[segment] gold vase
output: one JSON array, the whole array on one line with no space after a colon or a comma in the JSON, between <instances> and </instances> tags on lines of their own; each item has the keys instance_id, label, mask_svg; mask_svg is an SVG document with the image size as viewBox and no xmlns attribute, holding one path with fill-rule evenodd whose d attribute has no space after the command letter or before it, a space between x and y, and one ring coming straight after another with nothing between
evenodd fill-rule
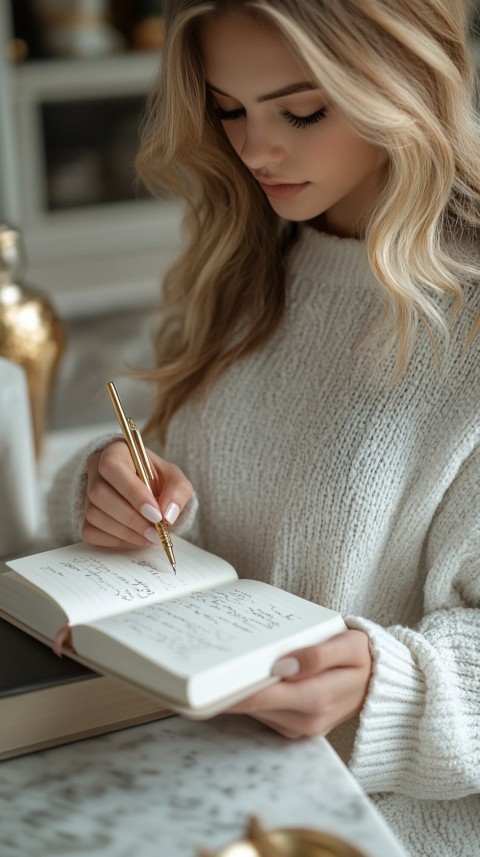
<instances>
[{"instance_id":1,"label":"gold vase","mask_svg":"<svg viewBox=\"0 0 480 857\"><path fill-rule=\"evenodd\" d=\"M52 388L59 361L64 348L65 339L63 327L53 310L49 301L37 290L25 285L22 281L25 259L23 241L19 231L5 224L0 224L0 355L21 365L26 373L30 401L36 456L40 455Z\"/></svg>"}]
</instances>

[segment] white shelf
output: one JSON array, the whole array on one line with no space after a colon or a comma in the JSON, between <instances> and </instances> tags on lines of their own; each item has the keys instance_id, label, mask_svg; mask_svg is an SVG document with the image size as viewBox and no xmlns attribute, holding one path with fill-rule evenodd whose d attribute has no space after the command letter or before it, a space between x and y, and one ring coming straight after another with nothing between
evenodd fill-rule
<instances>
[{"instance_id":1,"label":"white shelf","mask_svg":"<svg viewBox=\"0 0 480 857\"><path fill-rule=\"evenodd\" d=\"M181 206L172 202L145 201L55 214L52 223L31 231L28 236L29 279L51 295L58 310L63 317L85 316L90 314L150 305L158 303L160 284L163 275L180 250Z\"/></svg>"},{"instance_id":2,"label":"white shelf","mask_svg":"<svg viewBox=\"0 0 480 857\"><path fill-rule=\"evenodd\" d=\"M35 61L12 67L12 78L13 96L14 100L42 101L72 99L87 97L101 98L102 96L117 97L146 93L149 88L160 65L160 56L155 53L127 53L89 60L64 59Z\"/></svg>"},{"instance_id":3,"label":"white shelf","mask_svg":"<svg viewBox=\"0 0 480 857\"><path fill-rule=\"evenodd\" d=\"M16 65L8 61L6 47L12 31L10 4L0 0L0 219L18 226L24 234L28 260L27 279L49 295L63 316L76 316L157 303L160 279L179 251L181 210L179 204L170 201L138 200L49 210L47 195L47 159L44 150L45 138L42 106L65 102L72 106L81 101L119 100L147 95L160 65L161 55L152 52L124 53L92 59L59 59L31 61Z\"/></svg>"}]
</instances>

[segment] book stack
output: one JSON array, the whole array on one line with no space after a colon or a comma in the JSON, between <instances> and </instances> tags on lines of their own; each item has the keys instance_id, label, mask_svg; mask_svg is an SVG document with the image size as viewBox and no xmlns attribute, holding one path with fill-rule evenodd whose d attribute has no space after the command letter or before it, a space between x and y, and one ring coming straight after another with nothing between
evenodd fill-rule
<instances>
[{"instance_id":1,"label":"book stack","mask_svg":"<svg viewBox=\"0 0 480 857\"><path fill-rule=\"evenodd\" d=\"M9 622L0 619L0 761L38 750L113 731L168 716L169 712L155 702L107 677L103 676L68 658L60 658L48 647Z\"/></svg>"}]
</instances>

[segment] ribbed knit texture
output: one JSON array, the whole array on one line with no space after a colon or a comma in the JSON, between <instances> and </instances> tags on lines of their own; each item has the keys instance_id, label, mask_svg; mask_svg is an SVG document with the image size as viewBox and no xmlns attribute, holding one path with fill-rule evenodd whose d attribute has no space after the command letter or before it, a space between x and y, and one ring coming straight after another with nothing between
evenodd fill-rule
<instances>
[{"instance_id":1,"label":"ribbed knit texture","mask_svg":"<svg viewBox=\"0 0 480 857\"><path fill-rule=\"evenodd\" d=\"M462 352L465 336L480 305L480 289L469 286L467 303L456 323L451 349L440 371L426 335L420 330L412 361L399 384L391 385L392 358L378 368L379 333L364 337L382 309L381 292L369 268L363 242L329 236L305 227L291 255L287 307L282 324L262 351L235 364L216 381L205 401L196 398L173 417L163 455L178 464L192 481L200 504L194 525L192 511L182 530L204 547L230 560L241 576L265 580L341 612L349 625L368 633L374 658L374 674L354 738L350 769L377 804L413 857L471 857L480 854L480 469L480 357L478 339L465 357ZM72 480L73 464L60 474L50 499L50 510L66 537L79 537L62 502ZM339 727L331 736L333 745L347 759L353 723ZM78 460L72 507L81 518L82 500Z\"/></svg>"}]
</instances>

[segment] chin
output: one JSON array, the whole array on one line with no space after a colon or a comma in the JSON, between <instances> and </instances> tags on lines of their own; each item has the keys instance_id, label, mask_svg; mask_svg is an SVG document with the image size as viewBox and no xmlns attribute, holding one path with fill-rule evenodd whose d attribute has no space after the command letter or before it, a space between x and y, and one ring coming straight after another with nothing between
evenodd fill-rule
<instances>
[{"instance_id":1,"label":"chin","mask_svg":"<svg viewBox=\"0 0 480 857\"><path fill-rule=\"evenodd\" d=\"M270 204L274 211L283 219L294 222L304 222L313 220L319 217L325 213L325 209L312 206L302 205L295 205L293 200L269 200Z\"/></svg>"}]
</instances>

